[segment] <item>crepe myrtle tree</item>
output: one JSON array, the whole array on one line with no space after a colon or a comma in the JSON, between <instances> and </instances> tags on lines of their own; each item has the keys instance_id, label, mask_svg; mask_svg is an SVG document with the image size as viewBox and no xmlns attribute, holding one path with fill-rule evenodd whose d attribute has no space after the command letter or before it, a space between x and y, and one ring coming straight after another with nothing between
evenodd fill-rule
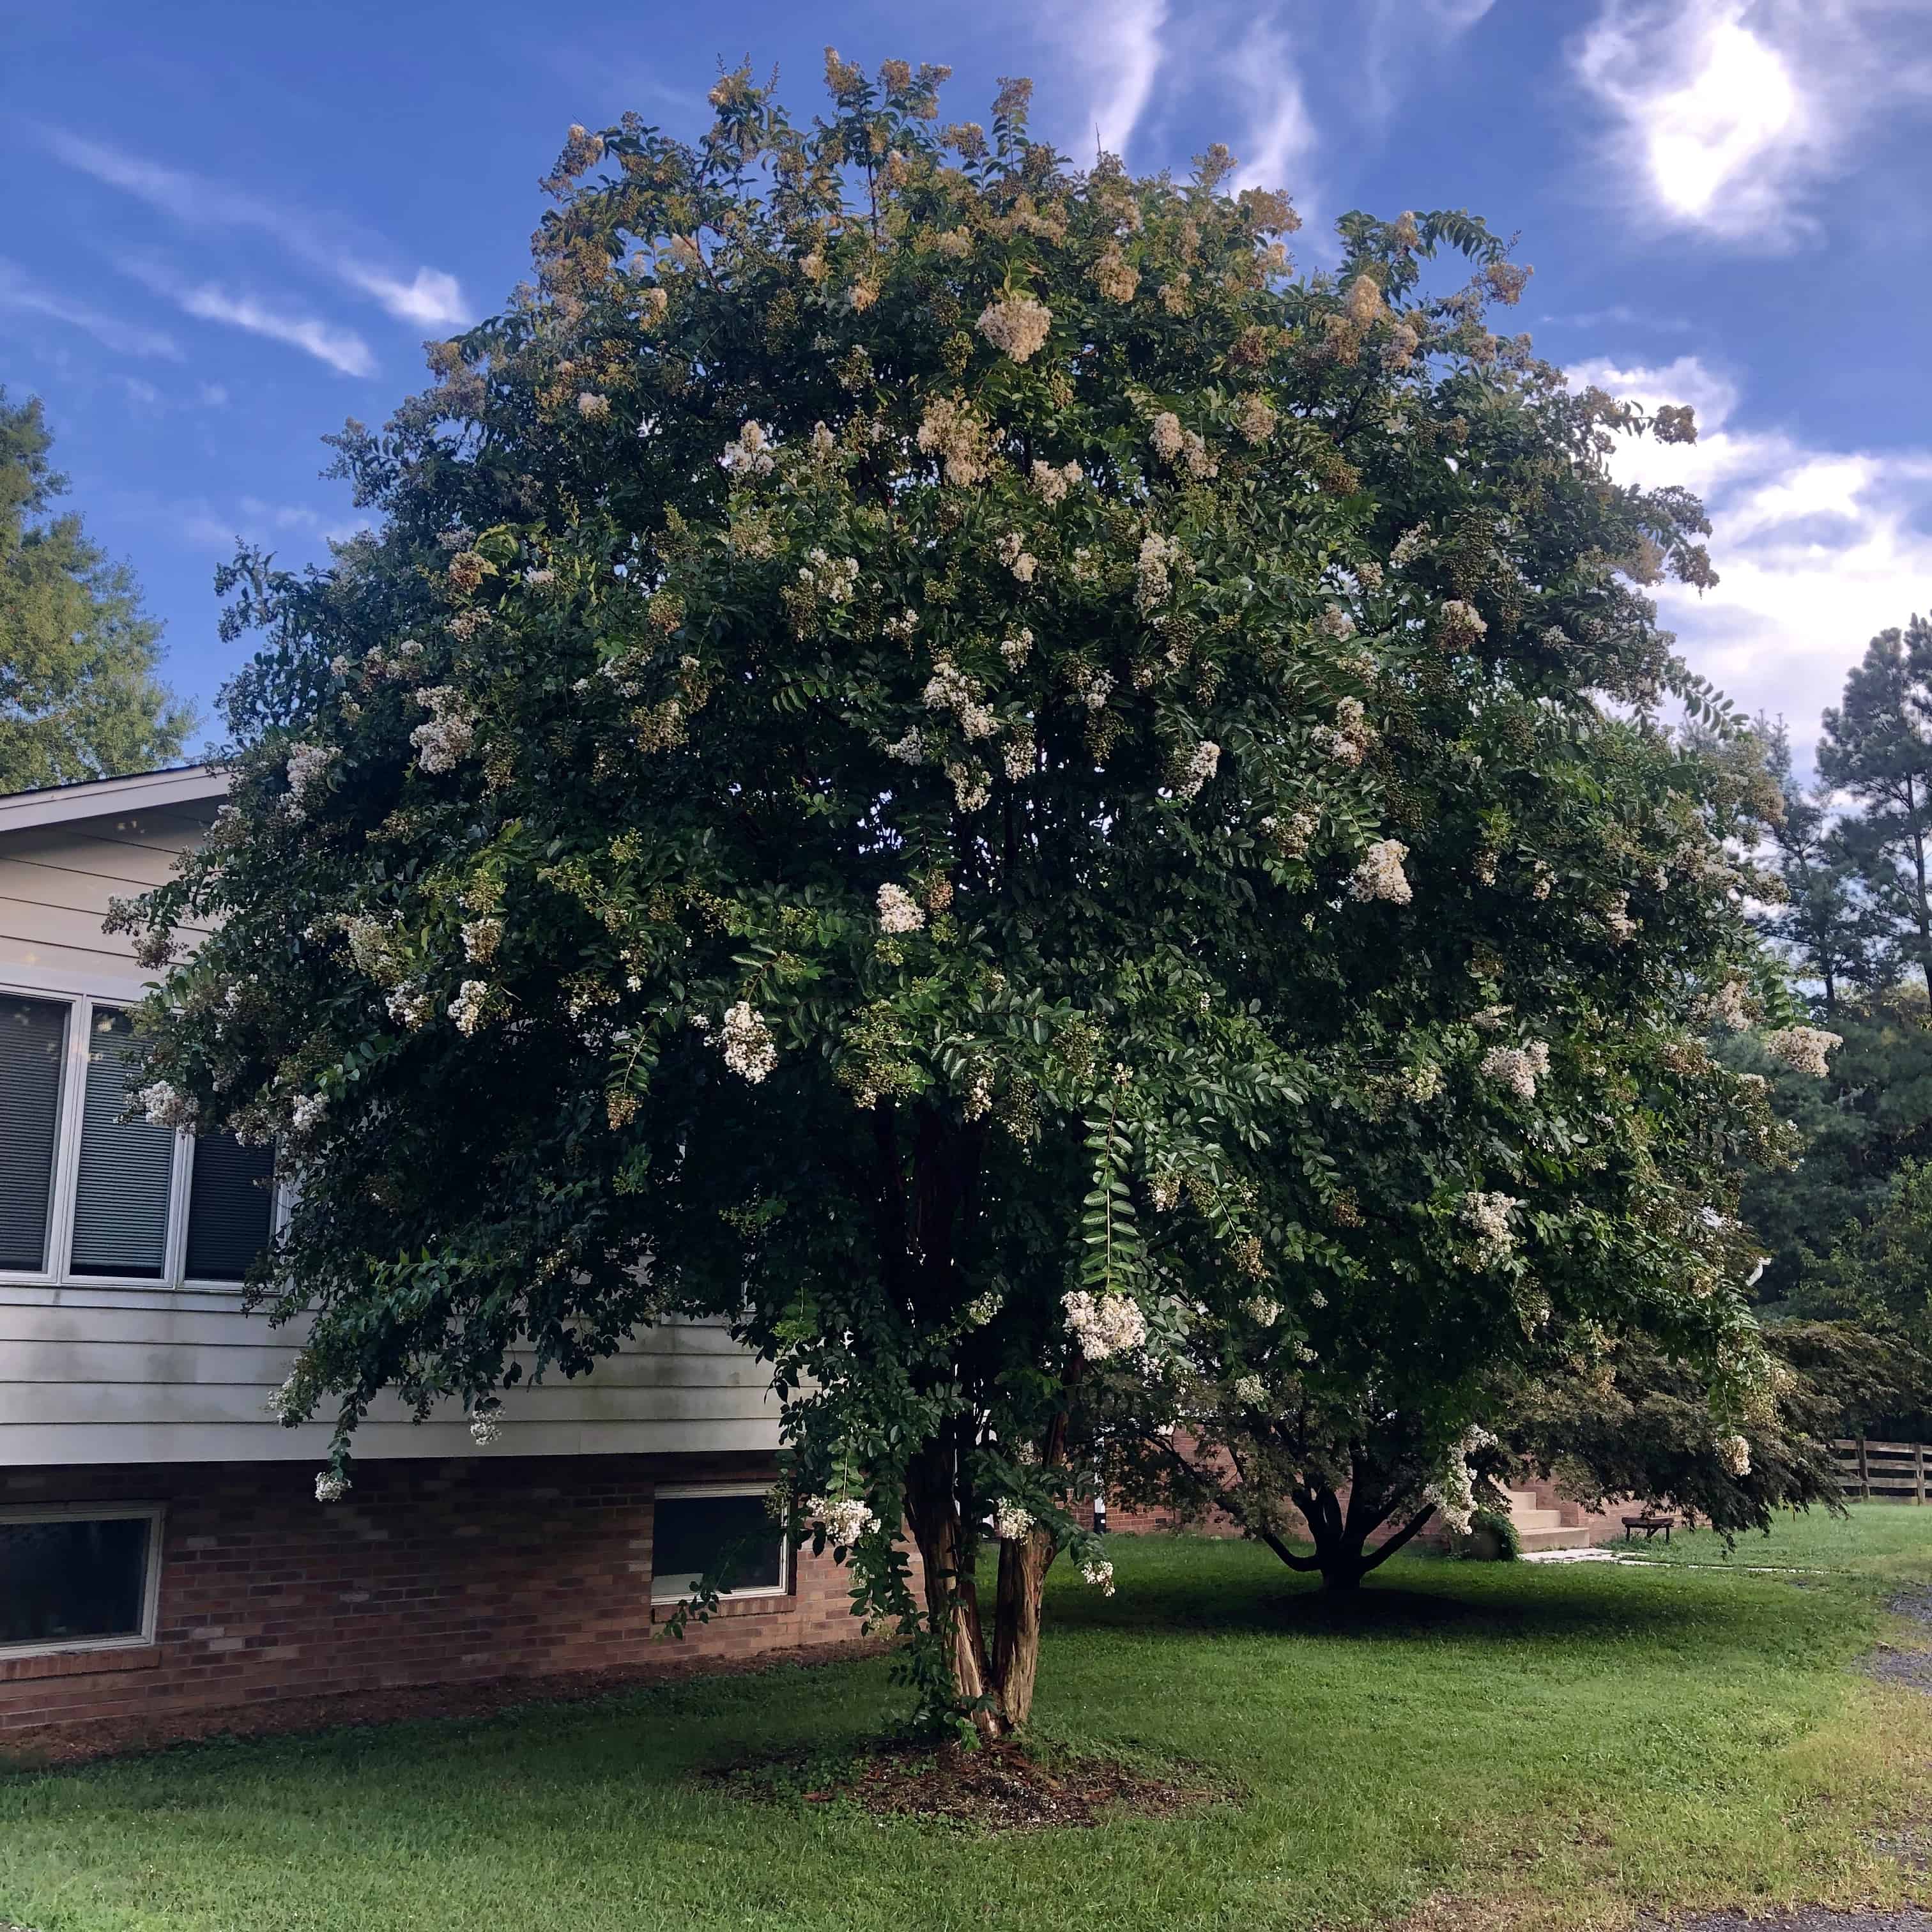
<instances>
[{"instance_id":1,"label":"crepe myrtle tree","mask_svg":"<svg viewBox=\"0 0 1932 1932\"><path fill-rule=\"evenodd\" d=\"M1027 132L1028 84L1005 83L986 129L938 124L938 70L887 62L875 79L829 56L830 113L802 127L742 70L718 82L716 126L693 146L638 124L570 134L535 245L536 276L500 316L430 351L436 386L337 447L378 528L301 578L244 554L225 574L230 628L266 634L227 695L232 796L203 850L136 915L158 961L185 926L209 934L156 997L148 1104L160 1115L274 1138L302 1186L255 1292L279 1317L313 1316L283 1409L338 1418L324 1498L343 1492L356 1425L378 1391L467 1406L484 1435L533 1373L576 1375L671 1311L721 1312L774 1365L790 1519L850 1560L857 1608L906 1632L926 1710L996 1737L1025 1720L1035 1682L1043 1573L1064 1550L1102 1588L1112 1572L1075 1514L1088 1470L1082 1381L1108 1362L1161 1360L1264 1292L1298 1341L1322 1313L1361 1069L1464 1064L1543 1025L1582 1093L1595 1046L1556 1032L1571 976L1610 986L1706 970L1722 942L1678 854L1708 844L1702 800L1652 771L1644 728L1600 717L1587 688L1642 704L1683 682L1631 573L1708 580L1693 500L1614 484L1604 456L1618 432L1690 435L1689 418L1578 393L1484 319L1527 274L1466 214L1346 218L1336 272L1297 274L1285 196L1227 188L1232 158L1211 148L1186 182L1070 167ZM976 1580L989 1531L999 1550L992 1604ZM1478 1052L1472 1012L1512 1006ZM1651 935L1626 964L1619 922Z\"/></svg>"},{"instance_id":2,"label":"crepe myrtle tree","mask_svg":"<svg viewBox=\"0 0 1932 1932\"><path fill-rule=\"evenodd\" d=\"M1308 1047L1328 1108L1321 1155L1338 1175L1318 1242L1304 1231L1298 1306L1262 1287L1235 1309L1202 1307L1165 1360L1114 1366L1087 1391L1105 1476L1127 1495L1220 1514L1332 1589L1346 1592L1438 1519L1459 1534L1513 1471L1564 1467L1576 1494L1666 1496L1726 1528L1767 1526L1772 1508L1823 1500L1828 1458L1811 1426L1845 1375L1810 1330L1799 1354L1759 1331L1748 1298L1764 1250L1737 1210L1751 1175L1793 1160L1800 1138L1777 1114L1768 1079L1711 1051L1724 1036L1754 1031L1758 1058L1821 1077L1838 1036L1795 1022L1800 1007L1775 962L1751 955L1740 908L1773 890L1747 857L1774 801L1760 762L1689 739L1601 718L1571 709L1572 751L1541 761L1536 858L1512 895L1481 846L1457 856L1440 832L1428 848L1448 872L1400 968L1384 974L1389 1006L1351 1016L1327 1050Z\"/></svg>"}]
</instances>

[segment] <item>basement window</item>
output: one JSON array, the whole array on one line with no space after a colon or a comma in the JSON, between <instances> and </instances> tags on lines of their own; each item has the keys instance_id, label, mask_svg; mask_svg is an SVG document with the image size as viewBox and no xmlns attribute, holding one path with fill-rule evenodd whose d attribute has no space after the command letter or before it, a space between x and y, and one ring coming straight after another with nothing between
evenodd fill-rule
<instances>
[{"instance_id":1,"label":"basement window","mask_svg":"<svg viewBox=\"0 0 1932 1932\"><path fill-rule=\"evenodd\" d=\"M783 1526L774 1521L766 1508L766 1488L760 1485L679 1485L660 1486L656 1492L652 1538L652 1602L674 1603L689 1596L701 1580L709 1577L728 1599L784 1595L789 1586L788 1546Z\"/></svg>"},{"instance_id":2,"label":"basement window","mask_svg":"<svg viewBox=\"0 0 1932 1932\"><path fill-rule=\"evenodd\" d=\"M132 1647L153 1642L158 1580L160 1508L157 1504L119 1504L0 1509L0 1658L35 1652Z\"/></svg>"}]
</instances>

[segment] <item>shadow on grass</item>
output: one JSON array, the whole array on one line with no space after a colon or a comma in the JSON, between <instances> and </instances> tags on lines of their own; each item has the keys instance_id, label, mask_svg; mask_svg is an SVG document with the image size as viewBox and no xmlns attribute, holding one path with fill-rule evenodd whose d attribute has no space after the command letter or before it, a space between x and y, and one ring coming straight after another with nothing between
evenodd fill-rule
<instances>
[{"instance_id":1,"label":"shadow on grass","mask_svg":"<svg viewBox=\"0 0 1932 1932\"><path fill-rule=\"evenodd\" d=\"M1131 1604L1105 1600L1064 1581L1050 1599L1049 1618L1058 1628L1160 1638L1178 1632L1232 1636L1310 1636L1372 1643L1447 1636L1516 1643L1598 1638L1607 1642L1734 1631L1741 1639L1777 1611L1769 1602L1716 1599L1658 1585L1651 1580L1683 1573L1660 1566L1647 1570L1596 1565L1562 1571L1510 1563L1478 1564L1407 1557L1367 1577L1354 1592L1330 1592L1316 1579L1280 1567L1204 1592L1184 1573L1163 1564L1164 1575L1136 1574Z\"/></svg>"}]
</instances>

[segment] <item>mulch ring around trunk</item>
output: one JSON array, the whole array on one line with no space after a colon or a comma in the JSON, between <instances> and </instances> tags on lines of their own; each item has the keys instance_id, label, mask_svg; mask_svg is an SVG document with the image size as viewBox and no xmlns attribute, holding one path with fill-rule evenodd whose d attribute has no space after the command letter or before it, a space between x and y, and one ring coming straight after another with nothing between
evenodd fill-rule
<instances>
[{"instance_id":1,"label":"mulch ring around trunk","mask_svg":"<svg viewBox=\"0 0 1932 1932\"><path fill-rule=\"evenodd\" d=\"M994 1832L1096 1826L1117 1816L1171 1818L1238 1798L1235 1789L1198 1766L1172 1760L1138 1760L1103 1750L1076 1751L1054 1746L894 1742L858 1755L792 1754L720 1768L704 1774L707 1782L753 1800L796 1806L850 1805L876 1816L928 1822L964 1830Z\"/></svg>"}]
</instances>

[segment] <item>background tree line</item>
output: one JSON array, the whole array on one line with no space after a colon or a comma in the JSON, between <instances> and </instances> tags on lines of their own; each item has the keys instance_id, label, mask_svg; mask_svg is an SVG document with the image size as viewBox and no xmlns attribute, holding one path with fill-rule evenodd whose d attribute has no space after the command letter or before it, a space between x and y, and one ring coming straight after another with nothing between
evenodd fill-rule
<instances>
[{"instance_id":1,"label":"background tree line","mask_svg":"<svg viewBox=\"0 0 1932 1932\"><path fill-rule=\"evenodd\" d=\"M1798 776L1783 722L1760 727L1786 806L1772 835L1786 898L1761 914L1761 924L1822 1024L1844 1038L1824 1082L1802 1078L1772 1064L1742 1036L1726 1052L1773 1080L1777 1111L1800 1130L1804 1151L1793 1168L1754 1174L1742 1196L1743 1217L1762 1239L1767 1257L1757 1287L1767 1322L1848 1322L1892 1348L1894 1372L1868 1400L1851 1402L1845 1426L1922 1440L1932 1434L1923 1356L1932 1348L1932 624L1918 615L1874 637L1846 680L1841 704L1825 711L1811 782Z\"/></svg>"}]
</instances>

